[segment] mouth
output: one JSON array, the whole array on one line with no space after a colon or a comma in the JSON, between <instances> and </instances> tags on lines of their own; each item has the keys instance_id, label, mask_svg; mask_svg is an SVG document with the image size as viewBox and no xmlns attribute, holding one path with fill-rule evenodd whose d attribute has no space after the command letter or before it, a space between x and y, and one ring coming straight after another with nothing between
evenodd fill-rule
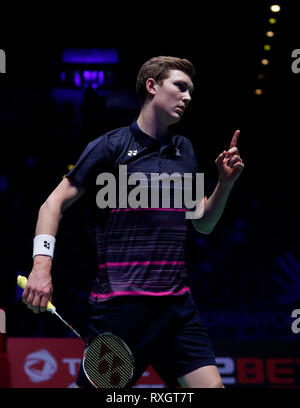
<instances>
[{"instance_id":1,"label":"mouth","mask_svg":"<svg viewBox=\"0 0 300 408\"><path fill-rule=\"evenodd\" d=\"M184 107L178 106L176 106L176 110L179 110L182 114L184 111Z\"/></svg>"}]
</instances>

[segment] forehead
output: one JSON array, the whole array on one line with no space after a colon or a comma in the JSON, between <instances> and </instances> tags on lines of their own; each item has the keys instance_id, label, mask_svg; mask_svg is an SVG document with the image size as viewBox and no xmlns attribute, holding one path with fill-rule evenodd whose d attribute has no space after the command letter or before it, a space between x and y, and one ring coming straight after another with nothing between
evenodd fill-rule
<instances>
[{"instance_id":1,"label":"forehead","mask_svg":"<svg viewBox=\"0 0 300 408\"><path fill-rule=\"evenodd\" d=\"M193 88L193 83L191 79L187 74L182 71L178 70L170 70L168 73L168 78L166 79L173 81L184 81L189 87Z\"/></svg>"}]
</instances>

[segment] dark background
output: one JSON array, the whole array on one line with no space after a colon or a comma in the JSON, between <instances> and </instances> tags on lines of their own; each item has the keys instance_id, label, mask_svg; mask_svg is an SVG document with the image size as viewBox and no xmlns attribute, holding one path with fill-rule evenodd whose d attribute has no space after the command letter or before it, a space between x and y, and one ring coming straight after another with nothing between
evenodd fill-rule
<instances>
[{"instance_id":1,"label":"dark background","mask_svg":"<svg viewBox=\"0 0 300 408\"><path fill-rule=\"evenodd\" d=\"M19 20L13 18L1 32L0 48L5 50L7 59L7 74L0 74L0 153L1 251L0 256L1 290L0 306L7 307L7 336L74 336L49 314L33 315L20 300L20 293L15 286L18 273L28 276L32 266L32 243L39 208L67 171L67 166L74 163L86 144L106 131L128 124L139 114L134 92L136 76L141 65L152 56L172 55L191 59L196 69L194 100L176 130L191 139L202 163L208 190L212 191L217 180L216 158L229 144L235 129L241 129L239 149L246 166L231 195L222 218L211 235L202 235L190 229L188 256L192 290L218 352L226 353L226 345L241 350L245 343L248 355L273 353L297 356L298 335L291 332L292 311L300 307L299 202L299 153L298 148L300 75L292 72L292 51L300 46L297 2L275 2L283 7L280 13L270 13L268 0L248 3L201 3L197 6L171 3L165 11L157 4L146 4L142 10L117 6L115 11L94 11L90 9L80 17L63 17L57 10L45 21L46 10L31 20L21 18L23 10L18 10ZM53 302L60 313L76 327L84 331L87 295L95 272L95 259L90 229L90 216L83 197L65 212L58 232L53 274L54 289ZM65 88L60 81L60 74L63 69L62 54L65 48L113 48L118 51L119 63L112 67L116 81L106 89L107 96L83 90L84 104L62 100L54 90ZM106 101L112 94L124 102L123 107L107 108ZM268 39L264 33L271 28L275 33L274 38ZM263 67L260 62L263 57L269 57L270 65ZM270 16L278 19L274 26L267 23ZM271 44L271 51L263 51L264 44ZM262 95L254 94L256 88L264 89ZM265 74L265 79L258 79L258 74Z\"/></svg>"}]
</instances>

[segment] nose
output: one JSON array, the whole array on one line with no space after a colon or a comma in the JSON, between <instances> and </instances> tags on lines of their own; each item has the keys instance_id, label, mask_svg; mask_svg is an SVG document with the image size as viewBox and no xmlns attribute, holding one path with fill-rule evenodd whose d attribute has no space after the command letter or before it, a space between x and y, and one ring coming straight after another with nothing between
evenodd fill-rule
<instances>
[{"instance_id":1,"label":"nose","mask_svg":"<svg viewBox=\"0 0 300 408\"><path fill-rule=\"evenodd\" d=\"M184 94L183 99L183 100L186 106L187 104L188 106L188 104L191 100L191 95L188 89Z\"/></svg>"},{"instance_id":2,"label":"nose","mask_svg":"<svg viewBox=\"0 0 300 408\"><path fill-rule=\"evenodd\" d=\"M188 92L190 91L186 91L183 97L183 101L186 106L191 102L192 98L190 93Z\"/></svg>"}]
</instances>

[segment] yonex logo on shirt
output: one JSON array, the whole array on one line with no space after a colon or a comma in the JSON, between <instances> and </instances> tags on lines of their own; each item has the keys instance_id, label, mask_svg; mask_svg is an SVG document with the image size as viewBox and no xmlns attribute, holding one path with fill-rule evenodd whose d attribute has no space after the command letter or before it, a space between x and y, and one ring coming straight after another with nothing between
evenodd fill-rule
<instances>
[{"instance_id":1,"label":"yonex logo on shirt","mask_svg":"<svg viewBox=\"0 0 300 408\"><path fill-rule=\"evenodd\" d=\"M181 156L180 150L176 147L176 151L175 152L176 156Z\"/></svg>"},{"instance_id":2,"label":"yonex logo on shirt","mask_svg":"<svg viewBox=\"0 0 300 408\"><path fill-rule=\"evenodd\" d=\"M135 156L137 154L137 150L129 150L127 154L129 156Z\"/></svg>"}]
</instances>

